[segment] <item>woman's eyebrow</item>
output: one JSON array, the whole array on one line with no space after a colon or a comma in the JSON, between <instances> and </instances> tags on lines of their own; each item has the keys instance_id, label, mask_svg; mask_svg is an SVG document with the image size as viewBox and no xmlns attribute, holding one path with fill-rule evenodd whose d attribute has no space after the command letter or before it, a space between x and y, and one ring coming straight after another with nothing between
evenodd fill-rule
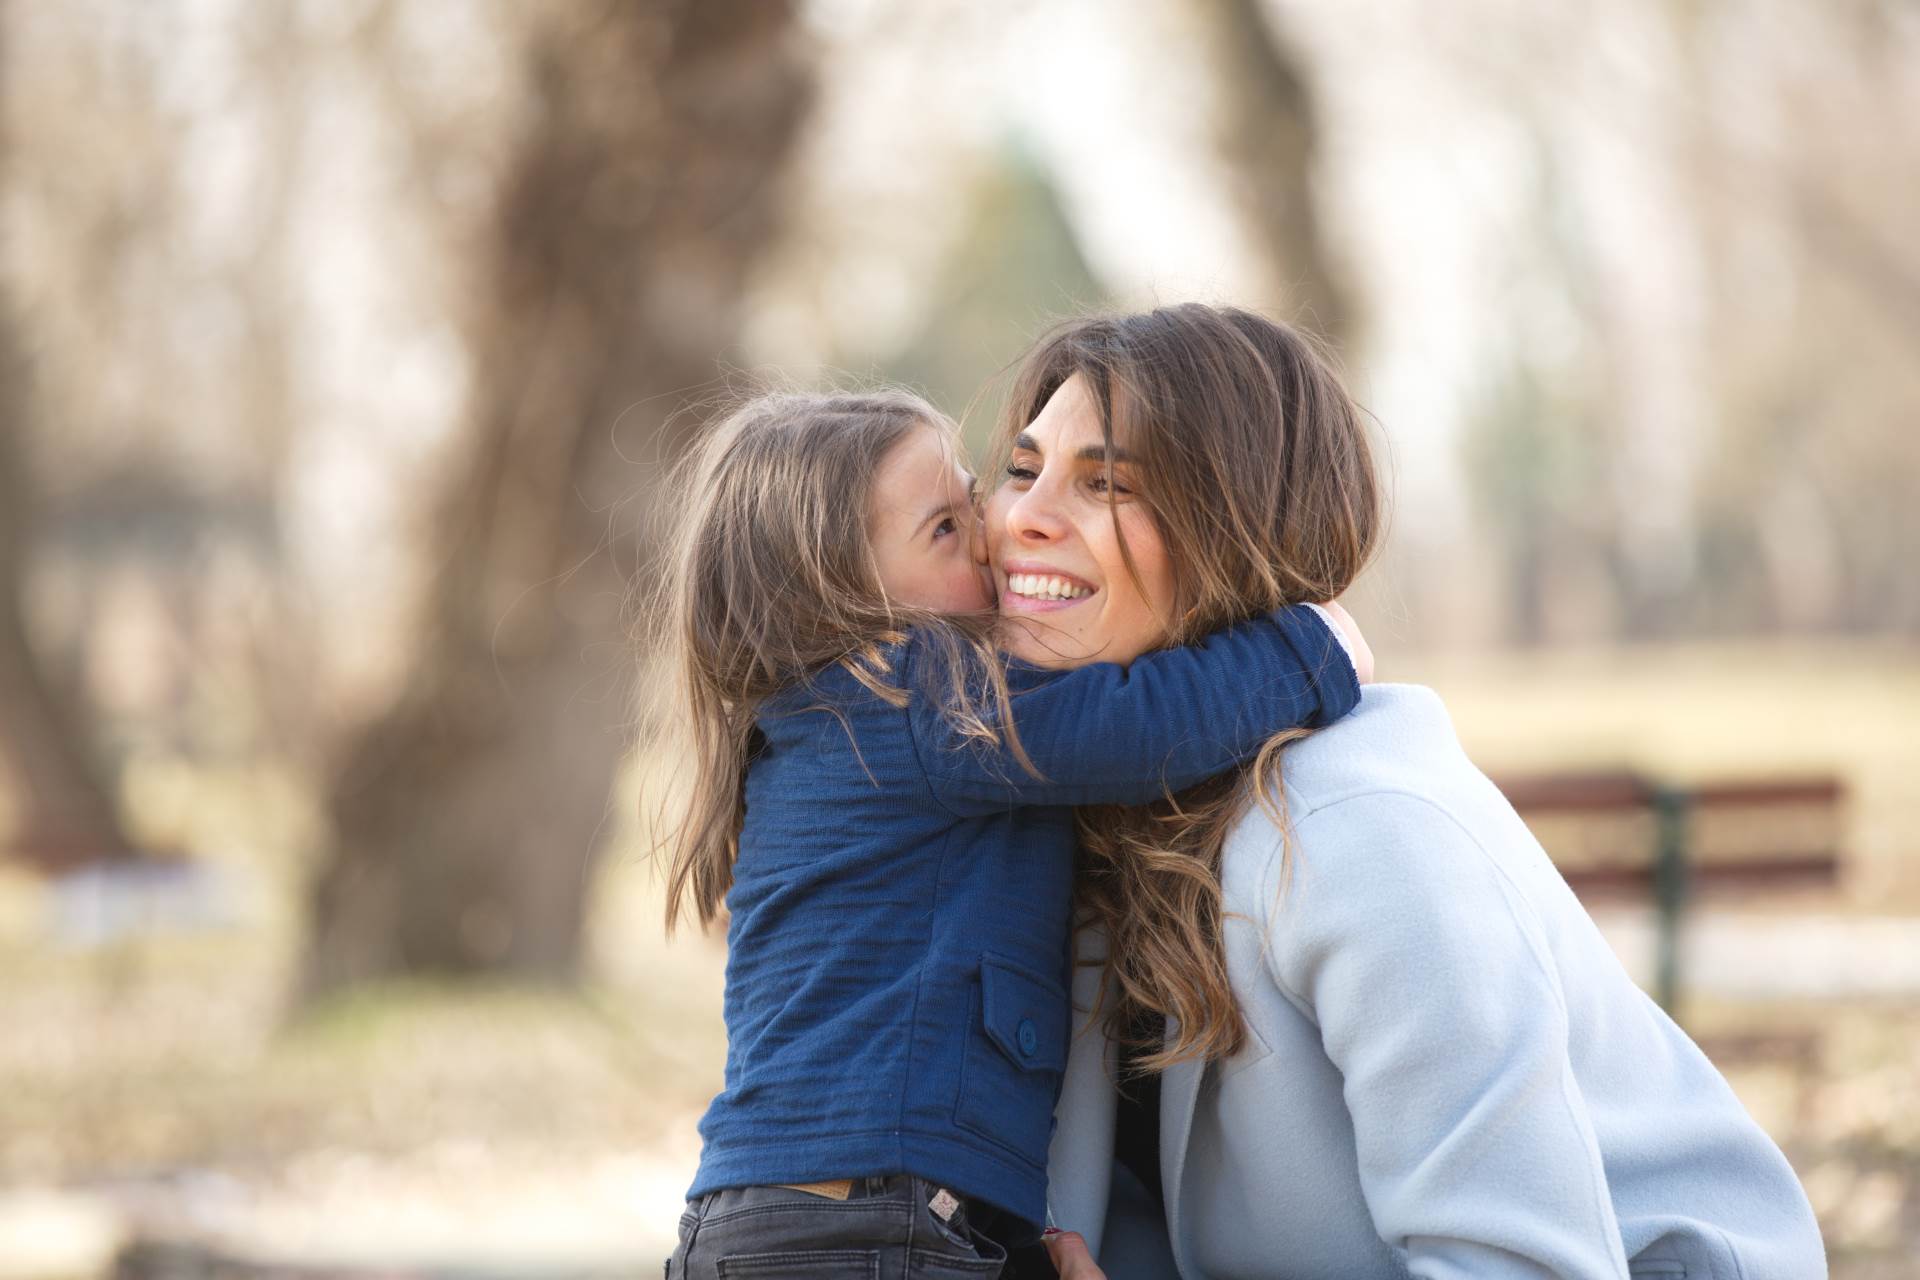
<instances>
[{"instance_id":1,"label":"woman's eyebrow","mask_svg":"<svg viewBox=\"0 0 1920 1280\"><path fill-rule=\"evenodd\" d=\"M1110 454L1104 445L1085 445L1074 455L1083 460L1104 462L1111 458L1112 463L1121 464L1131 463L1137 460L1124 450L1116 448ZM1023 432L1016 436L1013 446L1016 450L1044 454L1030 434Z\"/></svg>"}]
</instances>

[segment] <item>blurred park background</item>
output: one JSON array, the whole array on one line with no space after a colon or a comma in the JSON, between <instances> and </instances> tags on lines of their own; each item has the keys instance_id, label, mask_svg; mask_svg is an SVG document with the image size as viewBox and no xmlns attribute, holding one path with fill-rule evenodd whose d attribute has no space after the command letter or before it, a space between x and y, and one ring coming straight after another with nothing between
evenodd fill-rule
<instances>
[{"instance_id":1,"label":"blurred park background","mask_svg":"<svg viewBox=\"0 0 1920 1280\"><path fill-rule=\"evenodd\" d=\"M0 1278L654 1275L699 1149L692 1125L720 1079L720 940L664 941L634 795L649 752L626 613L661 464L682 450L723 379L772 368L803 382L835 370L917 384L978 431L997 408L995 377L1048 321L1088 308L1201 298L1259 307L1326 333L1379 426L1395 484L1392 546L1352 600L1388 677L1437 686L1475 757L1496 776L1628 770L1673 788L1828 779L1826 871L1695 896L1683 919L1677 1011L1794 1161L1822 1217L1837 1278L1920 1276L1920 181L1920 7L1908 0L924 0L0 0ZM1655 916L1645 894L1594 905L1630 969L1654 981Z\"/></svg>"}]
</instances>

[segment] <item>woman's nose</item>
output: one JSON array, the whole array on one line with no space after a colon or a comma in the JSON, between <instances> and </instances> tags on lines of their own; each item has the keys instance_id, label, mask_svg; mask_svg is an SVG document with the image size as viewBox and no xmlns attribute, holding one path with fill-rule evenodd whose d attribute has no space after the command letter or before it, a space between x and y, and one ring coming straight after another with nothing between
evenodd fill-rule
<instances>
[{"instance_id":1,"label":"woman's nose","mask_svg":"<svg viewBox=\"0 0 1920 1280\"><path fill-rule=\"evenodd\" d=\"M1041 484L1036 485L1017 495L1005 511L1006 530L1017 540L1023 542L1052 541L1064 536L1066 522L1058 510L1052 491Z\"/></svg>"}]
</instances>

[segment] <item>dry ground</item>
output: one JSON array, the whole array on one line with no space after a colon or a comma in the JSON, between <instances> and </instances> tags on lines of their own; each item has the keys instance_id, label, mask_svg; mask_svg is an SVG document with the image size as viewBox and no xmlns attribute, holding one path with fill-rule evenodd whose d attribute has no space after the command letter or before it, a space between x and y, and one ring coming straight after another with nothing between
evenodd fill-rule
<instances>
[{"instance_id":1,"label":"dry ground","mask_svg":"<svg viewBox=\"0 0 1920 1280\"><path fill-rule=\"evenodd\" d=\"M523 1267L526 1275L653 1275L698 1148L692 1124L720 1077L720 949L701 938L662 944L651 877L628 857L610 861L595 899L593 981L583 992L395 985L288 1021L281 1000L297 945L298 805L288 791L155 765L145 783L150 821L256 877L262 893L248 927L84 951L53 949L39 933L42 889L18 875L0 880L0 1277L97 1276L118 1232L197 1235L249 1256L391 1266ZM1470 749L1488 766L1640 763L1681 777L1838 768L1856 790L1851 846L1858 862L1833 910L1919 914L1920 657L1881 650L1652 653L1387 666L1383 674L1432 682L1447 698ZM1715 1051L1747 1106L1787 1149L1823 1217L1839 1280L1920 1275L1920 996L1895 1002L1816 1006L1692 1003L1684 1020Z\"/></svg>"}]
</instances>

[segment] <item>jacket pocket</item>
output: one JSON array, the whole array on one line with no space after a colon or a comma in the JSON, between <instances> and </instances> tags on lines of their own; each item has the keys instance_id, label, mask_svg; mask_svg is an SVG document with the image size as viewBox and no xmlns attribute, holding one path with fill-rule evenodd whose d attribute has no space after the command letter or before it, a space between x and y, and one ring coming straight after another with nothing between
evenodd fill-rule
<instances>
[{"instance_id":1,"label":"jacket pocket","mask_svg":"<svg viewBox=\"0 0 1920 1280\"><path fill-rule=\"evenodd\" d=\"M957 1124L1006 1148L1030 1164L1043 1165L1067 1054L1070 1016L1068 996L1061 985L1001 957L985 955L970 993L967 1042L962 1062L956 1117Z\"/></svg>"}]
</instances>

